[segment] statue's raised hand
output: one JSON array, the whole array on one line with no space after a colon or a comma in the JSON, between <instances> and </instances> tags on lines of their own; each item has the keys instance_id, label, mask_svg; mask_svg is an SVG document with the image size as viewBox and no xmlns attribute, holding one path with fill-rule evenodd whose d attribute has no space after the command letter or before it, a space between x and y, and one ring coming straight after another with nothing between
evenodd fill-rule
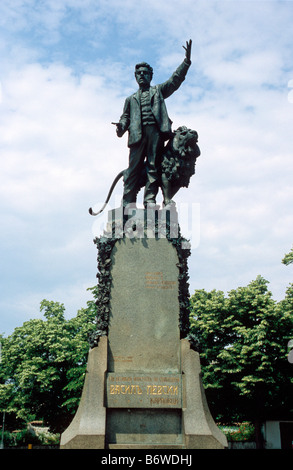
<instances>
[{"instance_id":1,"label":"statue's raised hand","mask_svg":"<svg viewBox=\"0 0 293 470\"><path fill-rule=\"evenodd\" d=\"M191 39L188 41L186 41L186 47L184 46L182 46L185 50L186 51L185 56L187 62L190 62L191 60L191 51L192 41Z\"/></svg>"}]
</instances>

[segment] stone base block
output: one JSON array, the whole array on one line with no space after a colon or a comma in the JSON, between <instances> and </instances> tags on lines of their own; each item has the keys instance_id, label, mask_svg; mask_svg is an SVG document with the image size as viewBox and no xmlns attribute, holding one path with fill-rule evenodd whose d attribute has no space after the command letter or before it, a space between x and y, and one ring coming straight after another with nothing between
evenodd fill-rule
<instances>
[{"instance_id":1,"label":"stone base block","mask_svg":"<svg viewBox=\"0 0 293 470\"><path fill-rule=\"evenodd\" d=\"M104 406L104 379L107 368L107 355L108 341L106 336L100 338L98 346L89 351L86 375L82 394L78 410L73 420L69 426L61 436L60 449L105 449L105 435L106 409Z\"/></svg>"},{"instance_id":2,"label":"stone base block","mask_svg":"<svg viewBox=\"0 0 293 470\"><path fill-rule=\"evenodd\" d=\"M184 338L181 342L181 359L183 379L183 405L182 409L183 415L183 431L185 439L185 448L190 449L222 449L228 447L226 436L220 430L216 425L210 413L202 383L201 376L201 370L199 354L191 349L189 341Z\"/></svg>"},{"instance_id":3,"label":"stone base block","mask_svg":"<svg viewBox=\"0 0 293 470\"><path fill-rule=\"evenodd\" d=\"M72 422L62 435L60 449L209 449L223 449L228 447L227 439L216 425L210 413L201 379L201 370L199 354L191 349L189 341L185 339L181 340L182 405L176 409L164 408L132 408L130 403L129 408L106 408L107 400L106 376L107 368L107 337L101 337L98 346L90 350L89 355L86 377L79 408Z\"/></svg>"}]
</instances>

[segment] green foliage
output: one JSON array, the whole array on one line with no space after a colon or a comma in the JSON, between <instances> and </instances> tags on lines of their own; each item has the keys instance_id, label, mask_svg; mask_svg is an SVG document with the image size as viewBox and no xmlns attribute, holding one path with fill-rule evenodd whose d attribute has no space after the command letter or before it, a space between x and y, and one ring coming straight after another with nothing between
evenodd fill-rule
<instances>
[{"instance_id":1,"label":"green foliage","mask_svg":"<svg viewBox=\"0 0 293 470\"><path fill-rule=\"evenodd\" d=\"M242 441L240 442L247 441L252 441L254 440L255 432L255 428L253 424L249 422L243 422L238 425L230 426L231 427L225 426L219 426L222 431L226 436L228 441L232 441L236 442Z\"/></svg>"},{"instance_id":2,"label":"green foliage","mask_svg":"<svg viewBox=\"0 0 293 470\"><path fill-rule=\"evenodd\" d=\"M14 447L20 447L27 446L30 444L37 446L41 446L58 445L60 441L60 434L54 434L44 430L43 432L34 433L26 428L16 431L11 432L9 431L4 432L3 440L5 448Z\"/></svg>"},{"instance_id":3,"label":"green foliage","mask_svg":"<svg viewBox=\"0 0 293 470\"><path fill-rule=\"evenodd\" d=\"M282 261L283 264L288 265L292 263L293 263L293 246L289 253L287 253L284 257Z\"/></svg>"},{"instance_id":4,"label":"green foliage","mask_svg":"<svg viewBox=\"0 0 293 470\"><path fill-rule=\"evenodd\" d=\"M3 436L3 441L4 447L11 447L16 445L15 442L15 434L12 433L8 431L4 431Z\"/></svg>"},{"instance_id":5,"label":"green foliage","mask_svg":"<svg viewBox=\"0 0 293 470\"><path fill-rule=\"evenodd\" d=\"M33 319L16 328L10 336L2 339L2 360L0 366L0 410L6 410L7 416L13 415L20 421L27 422L37 418L41 418L50 425L52 430L62 431L68 424L77 408L82 389L89 347L88 340L88 334L95 329L95 305L93 301L88 302L87 308L79 310L76 317L66 320L64 305L57 302L42 300L40 309L45 319Z\"/></svg>"},{"instance_id":6,"label":"green foliage","mask_svg":"<svg viewBox=\"0 0 293 470\"><path fill-rule=\"evenodd\" d=\"M192 333L198 337L201 347L200 353L202 365L203 381L211 409L215 417L226 422L245 419L253 420L283 415L292 412L292 404L289 399L292 395L292 368L287 359L287 348L288 340L293 337L293 286L288 288L285 300L276 304L267 288L268 281L259 276L246 287L240 287L229 292L227 297L220 291L206 292L202 290L195 291L191 299L192 311L190 319Z\"/></svg>"}]
</instances>

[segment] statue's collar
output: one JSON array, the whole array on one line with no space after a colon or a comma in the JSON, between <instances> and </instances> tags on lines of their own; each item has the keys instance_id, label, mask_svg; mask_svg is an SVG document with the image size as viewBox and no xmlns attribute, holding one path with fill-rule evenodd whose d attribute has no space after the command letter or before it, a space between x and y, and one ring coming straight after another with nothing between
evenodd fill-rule
<instances>
[{"instance_id":1,"label":"statue's collar","mask_svg":"<svg viewBox=\"0 0 293 470\"><path fill-rule=\"evenodd\" d=\"M155 94L156 90L156 86L150 86L148 89L144 90L143 90L139 88L134 94L134 96L137 100L139 103L141 95L142 91L149 91L150 95L150 99Z\"/></svg>"}]
</instances>

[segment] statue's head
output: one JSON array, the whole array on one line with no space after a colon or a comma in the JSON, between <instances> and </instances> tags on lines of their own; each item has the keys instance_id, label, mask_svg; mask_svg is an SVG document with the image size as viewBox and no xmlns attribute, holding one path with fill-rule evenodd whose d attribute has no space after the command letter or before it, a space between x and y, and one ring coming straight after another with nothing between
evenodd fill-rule
<instances>
[{"instance_id":1,"label":"statue's head","mask_svg":"<svg viewBox=\"0 0 293 470\"><path fill-rule=\"evenodd\" d=\"M153 69L150 65L145 62L141 62L135 66L135 77L137 82L139 86L143 88L144 87L149 86L153 76Z\"/></svg>"}]
</instances>

